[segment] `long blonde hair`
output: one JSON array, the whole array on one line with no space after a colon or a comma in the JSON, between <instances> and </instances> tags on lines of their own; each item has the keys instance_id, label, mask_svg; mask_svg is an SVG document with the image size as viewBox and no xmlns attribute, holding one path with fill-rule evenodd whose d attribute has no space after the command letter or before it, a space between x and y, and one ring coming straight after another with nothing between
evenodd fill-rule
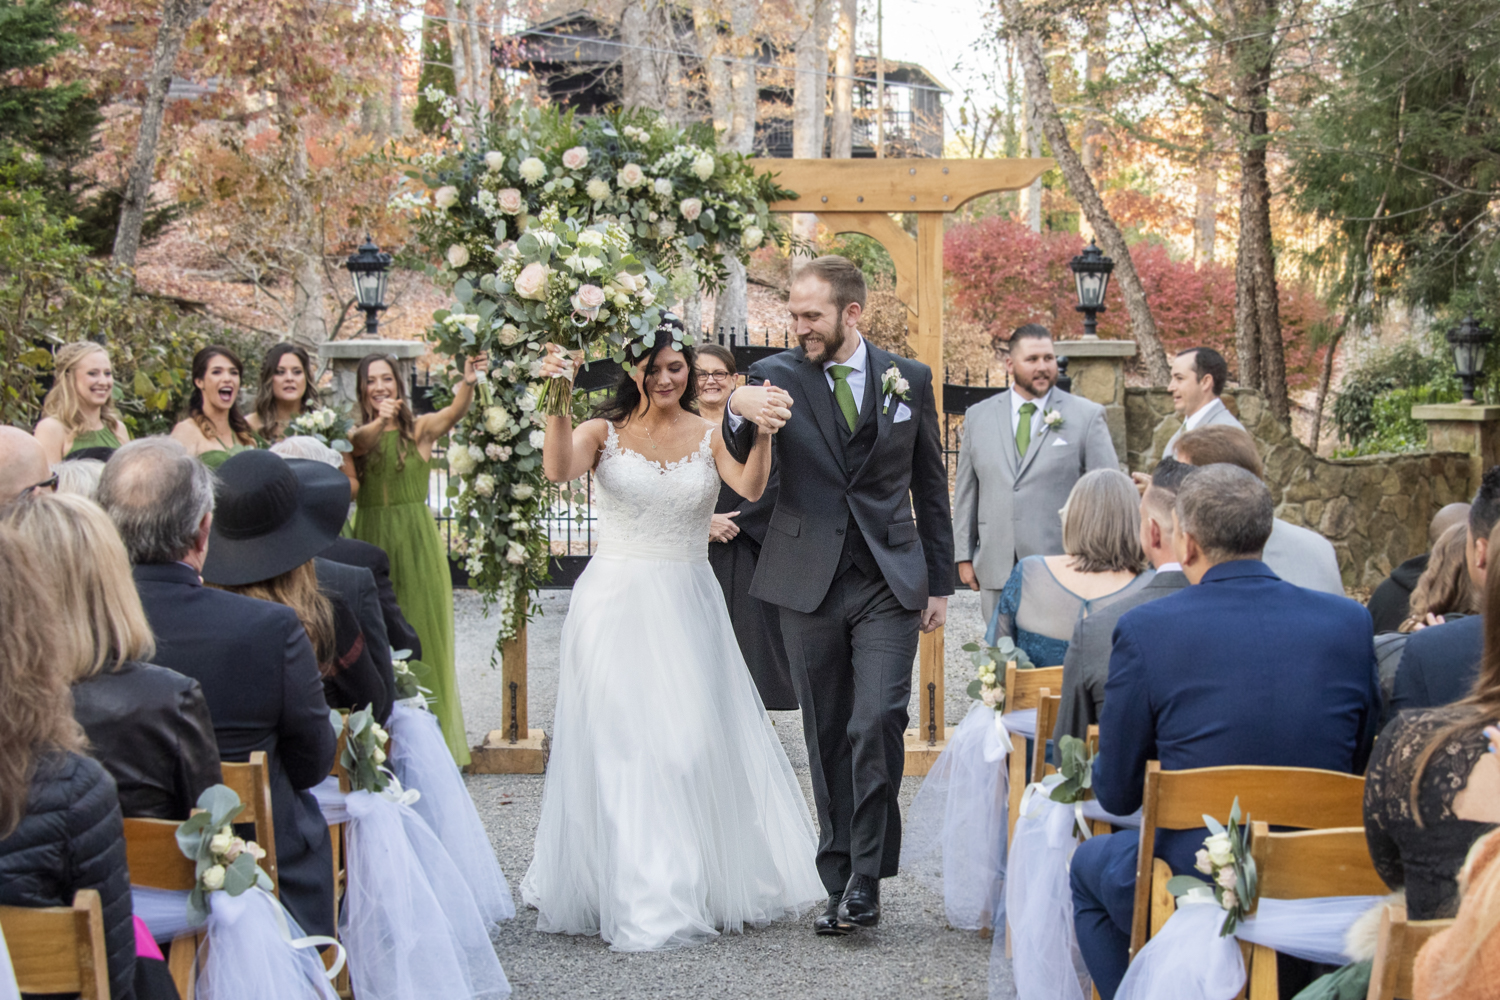
<instances>
[{"instance_id":1,"label":"long blonde hair","mask_svg":"<svg viewBox=\"0 0 1500 1000\"><path fill-rule=\"evenodd\" d=\"M52 589L38 584L60 570L43 562L35 544L11 526L0 524L0 636L5 636L0 648L0 838L10 836L27 812L31 782L39 758L49 752L81 750L85 744L82 729L73 718L69 671L61 661L61 623Z\"/></svg>"},{"instance_id":2,"label":"long blonde hair","mask_svg":"<svg viewBox=\"0 0 1500 1000\"><path fill-rule=\"evenodd\" d=\"M65 657L70 681L74 682L135 660L149 660L155 653L154 637L135 586L126 549L112 521L94 501L77 494L33 493L7 506L0 521L22 533L51 558L57 570L45 575L58 602L57 613L64 633L62 639L70 654Z\"/></svg>"},{"instance_id":3,"label":"long blonde hair","mask_svg":"<svg viewBox=\"0 0 1500 1000\"><path fill-rule=\"evenodd\" d=\"M336 652L336 644L332 604L319 590L314 561L310 560L295 568L271 579L243 585L213 585L220 589L283 605L294 610L308 635L324 676L332 674Z\"/></svg>"},{"instance_id":4,"label":"long blonde hair","mask_svg":"<svg viewBox=\"0 0 1500 1000\"><path fill-rule=\"evenodd\" d=\"M1429 613L1441 615L1451 613L1476 614L1481 610L1480 597L1474 591L1469 576L1466 557L1467 524L1460 523L1449 527L1434 544L1428 564L1413 588L1409 603L1409 616L1398 629L1402 632L1411 632Z\"/></svg>"},{"instance_id":5,"label":"long blonde hair","mask_svg":"<svg viewBox=\"0 0 1500 1000\"><path fill-rule=\"evenodd\" d=\"M65 344L57 350L54 357L54 384L45 397L42 406L42 416L54 418L64 425L70 435L75 436L88 430L84 420L82 401L76 387L75 370L85 358L94 353L109 353L105 347L91 340ZM104 427L113 430L121 421L111 398L101 407L100 418Z\"/></svg>"}]
</instances>

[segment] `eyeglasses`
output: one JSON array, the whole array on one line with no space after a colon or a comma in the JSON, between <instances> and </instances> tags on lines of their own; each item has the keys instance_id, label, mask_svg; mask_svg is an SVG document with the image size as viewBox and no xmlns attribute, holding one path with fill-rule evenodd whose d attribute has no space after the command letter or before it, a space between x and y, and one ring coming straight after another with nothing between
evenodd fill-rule
<instances>
[{"instance_id":1,"label":"eyeglasses","mask_svg":"<svg viewBox=\"0 0 1500 1000\"><path fill-rule=\"evenodd\" d=\"M59 483L59 475L55 473L47 479L27 487L21 491L20 496L26 496L36 491L42 491L55 492Z\"/></svg>"},{"instance_id":2,"label":"eyeglasses","mask_svg":"<svg viewBox=\"0 0 1500 1000\"><path fill-rule=\"evenodd\" d=\"M714 382L727 383L735 377L727 371L718 371L716 372L701 372L697 373L697 377L700 382Z\"/></svg>"}]
</instances>

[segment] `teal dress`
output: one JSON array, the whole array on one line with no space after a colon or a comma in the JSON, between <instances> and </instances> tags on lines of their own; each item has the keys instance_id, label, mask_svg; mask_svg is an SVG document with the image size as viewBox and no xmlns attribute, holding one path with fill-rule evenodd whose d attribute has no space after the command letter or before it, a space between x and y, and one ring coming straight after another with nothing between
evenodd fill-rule
<instances>
[{"instance_id":1,"label":"teal dress","mask_svg":"<svg viewBox=\"0 0 1500 1000\"><path fill-rule=\"evenodd\" d=\"M428 500L430 469L414 442L407 441L404 462L399 457L399 431L384 431L377 447L367 455L356 502L353 537L384 549L390 560L392 582L401 610L420 636L427 675L422 679L435 700L433 707L452 755L461 767L471 761L455 671L454 648L454 607L449 563Z\"/></svg>"}]
</instances>

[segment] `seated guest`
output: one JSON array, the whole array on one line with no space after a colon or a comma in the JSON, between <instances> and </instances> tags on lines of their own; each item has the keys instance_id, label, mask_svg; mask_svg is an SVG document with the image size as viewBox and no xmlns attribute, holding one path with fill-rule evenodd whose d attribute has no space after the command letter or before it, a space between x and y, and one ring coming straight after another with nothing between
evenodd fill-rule
<instances>
[{"instance_id":1,"label":"seated guest","mask_svg":"<svg viewBox=\"0 0 1500 1000\"><path fill-rule=\"evenodd\" d=\"M1378 585L1367 602L1377 634L1397 631L1410 615L1409 601L1414 587L1428 565L1431 552L1425 552L1408 559L1392 570L1391 575ZM1462 527L1467 520L1469 507L1468 503L1451 503L1440 509L1429 524L1429 550L1435 550L1441 536L1452 527Z\"/></svg>"},{"instance_id":2,"label":"seated guest","mask_svg":"<svg viewBox=\"0 0 1500 1000\"><path fill-rule=\"evenodd\" d=\"M200 575L206 557L214 506L213 473L175 440L150 437L122 447L107 464L100 488L100 502L117 526L133 563L137 588L157 642L156 662L198 681L210 710L222 761L245 761L254 750L268 753L281 899L307 934L333 934L332 847L327 825L310 789L329 775L337 749L316 656L301 622L290 608L204 587Z\"/></svg>"},{"instance_id":3,"label":"seated guest","mask_svg":"<svg viewBox=\"0 0 1500 1000\"><path fill-rule=\"evenodd\" d=\"M1458 901L1456 877L1472 844L1500 824L1500 756L1490 752L1485 727L1500 719L1500 561L1488 564L1485 616L1472 619L1483 623L1483 651L1478 676L1466 696L1455 704L1401 711L1381 733L1369 766L1365 795L1365 826L1371 853L1381 877L1393 888L1405 887L1409 919L1452 918ZM1500 540L1500 532L1490 536L1491 545Z\"/></svg>"},{"instance_id":4,"label":"seated guest","mask_svg":"<svg viewBox=\"0 0 1500 1000\"><path fill-rule=\"evenodd\" d=\"M133 999L136 943L121 815L113 781L103 765L84 754L84 734L71 713L68 627L50 588L35 585L51 575L55 565L28 539L9 525L0 525L0 708L0 905L30 907L71 907L76 891L90 888L100 893L111 998Z\"/></svg>"},{"instance_id":5,"label":"seated guest","mask_svg":"<svg viewBox=\"0 0 1500 1000\"><path fill-rule=\"evenodd\" d=\"M319 561L367 569L371 572L376 585L380 609L390 647L395 651L409 650L411 660L421 660L422 649L419 637L402 612L391 580L390 561L384 550L373 544L341 536L319 556ZM293 437L277 443L270 450L288 459L303 459L322 462L332 467L343 468L343 458L339 453L310 437Z\"/></svg>"},{"instance_id":6,"label":"seated guest","mask_svg":"<svg viewBox=\"0 0 1500 1000\"><path fill-rule=\"evenodd\" d=\"M1001 593L986 634L986 642L993 646L1000 635L1008 636L1027 653L1036 667L1062 664L1079 614L1135 594L1149 582L1150 574L1141 574L1146 562L1140 547L1139 496L1129 477L1115 469L1099 469L1087 473L1075 483L1061 512L1064 555L1023 557L1015 566Z\"/></svg>"},{"instance_id":7,"label":"seated guest","mask_svg":"<svg viewBox=\"0 0 1500 1000\"><path fill-rule=\"evenodd\" d=\"M51 471L58 477L57 492L78 495L92 500L96 496L99 481L102 475L104 461L97 459L83 459L72 458L51 466Z\"/></svg>"},{"instance_id":8,"label":"seated guest","mask_svg":"<svg viewBox=\"0 0 1500 1000\"><path fill-rule=\"evenodd\" d=\"M1463 698L1473 685L1484 646L1484 619L1480 616L1472 616L1421 630L1408 639L1396 671L1389 707L1391 714L1407 709L1432 707L1450 704ZM1491 534L1500 519L1500 465L1487 470L1471 504L1466 529L1466 563L1469 579L1486 607L1488 557Z\"/></svg>"},{"instance_id":9,"label":"seated guest","mask_svg":"<svg viewBox=\"0 0 1500 1000\"><path fill-rule=\"evenodd\" d=\"M0 505L35 490L53 491L57 481L49 468L43 448L32 436L14 427L0 425Z\"/></svg>"},{"instance_id":10,"label":"seated guest","mask_svg":"<svg viewBox=\"0 0 1500 1000\"><path fill-rule=\"evenodd\" d=\"M1414 968L1414 996L1419 1000L1494 1000L1500 979L1500 832L1493 832L1475 844L1459 878L1461 899L1454 925L1438 933L1425 944L1417 956Z\"/></svg>"},{"instance_id":11,"label":"seated guest","mask_svg":"<svg viewBox=\"0 0 1500 1000\"><path fill-rule=\"evenodd\" d=\"M1098 723L1103 703L1114 629L1121 615L1132 608L1174 593L1189 584L1177 563L1173 543L1173 509L1177 490L1194 468L1169 457L1159 462L1140 501L1140 539L1145 555L1156 571L1145 586L1102 606L1093 607L1077 619L1064 661L1062 699L1053 739L1069 734L1085 740L1089 726Z\"/></svg>"},{"instance_id":12,"label":"seated guest","mask_svg":"<svg viewBox=\"0 0 1500 1000\"><path fill-rule=\"evenodd\" d=\"M1262 561L1286 583L1344 597L1345 592L1336 554L1331 543L1315 531L1275 518L1270 538L1265 545ZM1264 480L1263 467L1251 436L1239 427L1211 426L1184 434L1176 445L1175 458L1195 466L1223 463L1239 466Z\"/></svg>"},{"instance_id":13,"label":"seated guest","mask_svg":"<svg viewBox=\"0 0 1500 1000\"><path fill-rule=\"evenodd\" d=\"M322 672L324 696L330 708L355 710L373 706L377 720L387 719L394 697L394 676L383 678L372 660L355 615L338 594L326 595L320 588L313 558L336 538L342 521L316 518L310 511L309 496L331 492L335 509L348 506L349 482L342 474L316 462L297 461L297 468L271 452L252 450L232 456L220 467L214 520L202 576L212 586L257 599L285 605L296 612L311 641Z\"/></svg>"},{"instance_id":14,"label":"seated guest","mask_svg":"<svg viewBox=\"0 0 1500 1000\"><path fill-rule=\"evenodd\" d=\"M50 574L62 620L70 624L74 716L84 728L91 754L108 769L115 781L124 816L185 821L203 790L223 780L212 720L198 682L149 661L155 652L154 640L132 578L129 560L112 522L96 504L79 496L61 494L25 497L4 509L0 519L25 535L67 572Z\"/></svg>"},{"instance_id":15,"label":"seated guest","mask_svg":"<svg viewBox=\"0 0 1500 1000\"><path fill-rule=\"evenodd\" d=\"M1183 571L1193 585L1124 613L1116 627L1100 726L1102 745L1093 770L1093 789L1103 809L1124 816L1141 807L1147 761L1159 760L1164 771L1232 765L1289 766L1361 773L1368 757L1379 705L1368 612L1354 601L1297 587L1279 579L1259 558L1272 530L1273 502L1264 484L1250 472L1227 464L1200 468L1182 483L1175 504L1174 548ZM1087 839L1074 854L1070 875L1079 948L1102 998L1112 999L1125 973L1132 917L1138 832L1131 830ZM1156 851L1178 874L1190 873L1206 830L1162 832Z\"/></svg>"},{"instance_id":16,"label":"seated guest","mask_svg":"<svg viewBox=\"0 0 1500 1000\"><path fill-rule=\"evenodd\" d=\"M1409 617L1400 624L1398 632L1377 633L1375 644L1383 698L1387 704L1392 698L1396 672L1409 637L1417 631L1479 613L1480 609L1478 595L1469 578L1466 551L1467 528L1459 523L1448 529L1425 557L1429 561L1412 590L1408 604Z\"/></svg>"}]
</instances>

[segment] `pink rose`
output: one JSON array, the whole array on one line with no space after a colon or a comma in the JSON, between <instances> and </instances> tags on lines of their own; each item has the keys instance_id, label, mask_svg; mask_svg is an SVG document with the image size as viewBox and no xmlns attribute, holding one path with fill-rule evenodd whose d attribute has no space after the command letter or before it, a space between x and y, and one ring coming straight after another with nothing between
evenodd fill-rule
<instances>
[{"instance_id":1,"label":"pink rose","mask_svg":"<svg viewBox=\"0 0 1500 1000\"><path fill-rule=\"evenodd\" d=\"M586 166L589 160L589 153L585 147L578 146L566 150L562 156L562 165L569 170L578 170Z\"/></svg>"},{"instance_id":2,"label":"pink rose","mask_svg":"<svg viewBox=\"0 0 1500 1000\"><path fill-rule=\"evenodd\" d=\"M696 198L687 198L681 202L679 208L682 215L688 222L695 222L699 217L702 211L702 203L700 199Z\"/></svg>"},{"instance_id":3,"label":"pink rose","mask_svg":"<svg viewBox=\"0 0 1500 1000\"><path fill-rule=\"evenodd\" d=\"M497 193L497 202L501 212L510 215L518 214L524 207L524 201L520 191L514 188L504 188Z\"/></svg>"},{"instance_id":4,"label":"pink rose","mask_svg":"<svg viewBox=\"0 0 1500 1000\"><path fill-rule=\"evenodd\" d=\"M604 291L600 288L592 284L585 284L580 286L576 293L572 297L571 302L575 310L591 319L595 319L600 308L604 305L606 298Z\"/></svg>"},{"instance_id":5,"label":"pink rose","mask_svg":"<svg viewBox=\"0 0 1500 1000\"><path fill-rule=\"evenodd\" d=\"M546 298L546 284L551 272L546 266L539 262L526 265L517 277L514 284L515 293L522 298L540 301Z\"/></svg>"},{"instance_id":6,"label":"pink rose","mask_svg":"<svg viewBox=\"0 0 1500 1000\"><path fill-rule=\"evenodd\" d=\"M619 172L617 178L621 187L629 189L640 185L645 179L643 169L637 163L627 163Z\"/></svg>"}]
</instances>

